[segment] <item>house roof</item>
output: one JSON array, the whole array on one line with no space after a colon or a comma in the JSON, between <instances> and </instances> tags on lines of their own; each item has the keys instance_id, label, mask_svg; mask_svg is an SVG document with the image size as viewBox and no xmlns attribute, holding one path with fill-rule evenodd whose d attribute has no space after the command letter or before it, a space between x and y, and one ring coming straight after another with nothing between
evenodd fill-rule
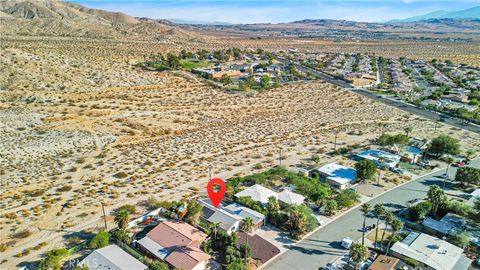
<instances>
[{"instance_id":1,"label":"house roof","mask_svg":"<svg viewBox=\"0 0 480 270\"><path fill-rule=\"evenodd\" d=\"M393 245L391 249L394 252L421 262L435 269L441 270L454 269L454 267L463 256L463 250L443 240L423 233L411 232L402 242L398 242Z\"/></svg>"},{"instance_id":2,"label":"house roof","mask_svg":"<svg viewBox=\"0 0 480 270\"><path fill-rule=\"evenodd\" d=\"M175 250L166 258L166 261L177 269L192 270L195 266L201 262L208 260L211 257L198 248L194 247L183 247Z\"/></svg>"},{"instance_id":3,"label":"house roof","mask_svg":"<svg viewBox=\"0 0 480 270\"><path fill-rule=\"evenodd\" d=\"M284 190L278 194L278 200L284 202L288 204L301 204L304 202L305 198L305 197L301 195L285 189L286 190Z\"/></svg>"},{"instance_id":4,"label":"house roof","mask_svg":"<svg viewBox=\"0 0 480 270\"><path fill-rule=\"evenodd\" d=\"M353 182L357 177L357 173L355 169L337 164L335 163L330 163L318 168L317 167L317 171L327 176L328 179L336 182L342 185Z\"/></svg>"},{"instance_id":5,"label":"house roof","mask_svg":"<svg viewBox=\"0 0 480 270\"><path fill-rule=\"evenodd\" d=\"M375 260L370 266L369 269L372 270L391 270L395 269L395 266L401 261L397 258L383 255L379 255Z\"/></svg>"},{"instance_id":6,"label":"house roof","mask_svg":"<svg viewBox=\"0 0 480 270\"><path fill-rule=\"evenodd\" d=\"M115 245L110 245L103 248L95 250L78 264L86 266L91 270L144 270L149 268L119 247Z\"/></svg>"},{"instance_id":7,"label":"house roof","mask_svg":"<svg viewBox=\"0 0 480 270\"><path fill-rule=\"evenodd\" d=\"M465 222L465 221L461 216L450 213L446 214L441 220L437 220L430 218L425 219L422 224L427 227L432 229L438 232L443 234L454 235L458 232L457 231L461 229Z\"/></svg>"},{"instance_id":8,"label":"house roof","mask_svg":"<svg viewBox=\"0 0 480 270\"><path fill-rule=\"evenodd\" d=\"M203 217L212 223L220 223L220 228L226 231L230 230L242 220L243 218L233 213L231 213L225 210L220 206L216 208L211 204L210 200L206 199L200 199L197 201L203 205L204 213Z\"/></svg>"},{"instance_id":9,"label":"house roof","mask_svg":"<svg viewBox=\"0 0 480 270\"><path fill-rule=\"evenodd\" d=\"M256 224L265 219L265 215L262 214L256 211L246 207L237 203L233 203L222 208L231 213L235 214L239 216L243 219L247 217L249 217L253 219L254 224Z\"/></svg>"},{"instance_id":10,"label":"house roof","mask_svg":"<svg viewBox=\"0 0 480 270\"><path fill-rule=\"evenodd\" d=\"M149 251L158 258L164 260L168 255L168 254L172 251L168 249L164 247L163 247L149 237L147 236L139 240L138 243Z\"/></svg>"},{"instance_id":11,"label":"house roof","mask_svg":"<svg viewBox=\"0 0 480 270\"><path fill-rule=\"evenodd\" d=\"M167 248L191 245L190 244L195 241L202 241L208 236L202 232L189 224L184 222L178 222L164 221L158 225L147 234L147 236L161 246Z\"/></svg>"},{"instance_id":12,"label":"house roof","mask_svg":"<svg viewBox=\"0 0 480 270\"><path fill-rule=\"evenodd\" d=\"M268 198L274 196L272 197L278 198L278 193L262 186L257 184L254 185L236 194L235 193L235 197L242 197L246 196L247 197L251 197L253 200L261 202L263 204L267 204L268 202Z\"/></svg>"}]
</instances>

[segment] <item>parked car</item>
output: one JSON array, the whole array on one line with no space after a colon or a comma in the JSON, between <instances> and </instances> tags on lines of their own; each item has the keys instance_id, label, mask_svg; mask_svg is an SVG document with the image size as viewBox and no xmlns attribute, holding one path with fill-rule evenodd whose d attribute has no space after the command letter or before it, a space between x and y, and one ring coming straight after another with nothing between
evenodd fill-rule
<instances>
[{"instance_id":1,"label":"parked car","mask_svg":"<svg viewBox=\"0 0 480 270\"><path fill-rule=\"evenodd\" d=\"M353 240L349 237L345 238L342 241L341 246L346 249L348 249L352 246L353 242Z\"/></svg>"},{"instance_id":2,"label":"parked car","mask_svg":"<svg viewBox=\"0 0 480 270\"><path fill-rule=\"evenodd\" d=\"M459 162L455 162L453 165L457 167L464 167L466 165L465 162L461 161L457 161Z\"/></svg>"},{"instance_id":3,"label":"parked car","mask_svg":"<svg viewBox=\"0 0 480 270\"><path fill-rule=\"evenodd\" d=\"M390 168L391 171L398 174L404 174L405 170L404 172L404 169L393 167L395 168Z\"/></svg>"}]
</instances>

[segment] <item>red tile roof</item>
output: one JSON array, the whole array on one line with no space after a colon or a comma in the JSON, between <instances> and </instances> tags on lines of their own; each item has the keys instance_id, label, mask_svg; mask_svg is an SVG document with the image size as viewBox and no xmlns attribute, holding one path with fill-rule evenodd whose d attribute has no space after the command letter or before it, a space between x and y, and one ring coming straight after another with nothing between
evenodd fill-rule
<instances>
[{"instance_id":1,"label":"red tile roof","mask_svg":"<svg viewBox=\"0 0 480 270\"><path fill-rule=\"evenodd\" d=\"M209 259L211 257L205 253L201 250L195 247L185 247L183 248L179 248L173 251L166 259L167 262L173 266L178 269L190 270L194 268L200 263Z\"/></svg>"},{"instance_id":2,"label":"red tile roof","mask_svg":"<svg viewBox=\"0 0 480 270\"><path fill-rule=\"evenodd\" d=\"M201 242L208 236L194 227L186 223L182 222L175 222L165 221L158 225L147 234L148 237L159 244L161 246L165 248L181 247L190 245L194 242Z\"/></svg>"}]
</instances>

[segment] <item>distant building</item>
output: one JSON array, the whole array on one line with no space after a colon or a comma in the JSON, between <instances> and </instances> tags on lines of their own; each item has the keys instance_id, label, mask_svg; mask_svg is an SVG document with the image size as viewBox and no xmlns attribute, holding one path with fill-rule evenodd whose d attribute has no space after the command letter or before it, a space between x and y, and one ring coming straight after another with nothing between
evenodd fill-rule
<instances>
[{"instance_id":1,"label":"distant building","mask_svg":"<svg viewBox=\"0 0 480 270\"><path fill-rule=\"evenodd\" d=\"M177 269L192 270L202 270L206 268L207 262L211 257L198 248L207 237L208 236L196 228L184 222L176 222L166 221L159 224L144 237L137 242L141 250L146 254L156 259L164 260L173 267Z\"/></svg>"},{"instance_id":2,"label":"distant building","mask_svg":"<svg viewBox=\"0 0 480 270\"><path fill-rule=\"evenodd\" d=\"M320 177L320 179L326 182L334 187L338 189L343 189L347 188L354 183L357 177L357 173L355 169L334 163L329 164L325 165L314 170L314 171L318 173Z\"/></svg>"},{"instance_id":3,"label":"distant building","mask_svg":"<svg viewBox=\"0 0 480 270\"><path fill-rule=\"evenodd\" d=\"M423 265L422 269L443 270L467 270L469 267L472 261L463 255L463 249L449 243L441 239L423 233L411 232L403 241L395 243L391 248L392 254L396 257L403 259L404 258L409 258L414 259Z\"/></svg>"},{"instance_id":4,"label":"distant building","mask_svg":"<svg viewBox=\"0 0 480 270\"><path fill-rule=\"evenodd\" d=\"M90 270L103 270L107 269L126 270L144 270L148 269L148 267L116 245L111 245L95 250L91 253L78 264L81 266L86 266Z\"/></svg>"}]
</instances>

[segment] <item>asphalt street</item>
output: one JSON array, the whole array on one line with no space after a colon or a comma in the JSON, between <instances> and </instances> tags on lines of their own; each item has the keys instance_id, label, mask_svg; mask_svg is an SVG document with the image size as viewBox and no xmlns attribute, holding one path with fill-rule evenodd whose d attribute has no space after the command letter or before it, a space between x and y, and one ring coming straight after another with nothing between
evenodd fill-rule
<instances>
[{"instance_id":1,"label":"asphalt street","mask_svg":"<svg viewBox=\"0 0 480 270\"><path fill-rule=\"evenodd\" d=\"M342 80L333 77L327 74L318 71L314 69L303 66L297 64L297 69L310 72L320 77L325 81L347 89L353 92L376 100L383 103L396 107L400 109L408 112L414 114L436 121L442 121L442 123L448 124L456 127L474 132L480 134L480 126L470 123L466 122L462 120L444 115L437 112L419 108L413 105L403 102L403 101L391 99L368 91L363 89L357 89L353 88L350 84Z\"/></svg>"},{"instance_id":2,"label":"asphalt street","mask_svg":"<svg viewBox=\"0 0 480 270\"><path fill-rule=\"evenodd\" d=\"M265 266L263 269L273 270L312 269L318 269L340 256L344 255L347 251L340 246L341 240L349 236L353 239L360 239L362 235L360 228L362 227L363 217L358 207L354 209L328 224L294 246L291 246L287 251ZM368 202L372 205L380 203L392 210L405 208L408 201L417 198L424 198L430 186L436 184L442 187L443 181L439 176L445 173L445 169L422 177L391 190ZM472 161L471 166L480 168L480 159ZM451 167L449 171L449 174L452 180L457 168ZM368 218L366 224L374 224L376 220L373 218ZM448 194L452 182L447 182L446 191Z\"/></svg>"}]
</instances>

